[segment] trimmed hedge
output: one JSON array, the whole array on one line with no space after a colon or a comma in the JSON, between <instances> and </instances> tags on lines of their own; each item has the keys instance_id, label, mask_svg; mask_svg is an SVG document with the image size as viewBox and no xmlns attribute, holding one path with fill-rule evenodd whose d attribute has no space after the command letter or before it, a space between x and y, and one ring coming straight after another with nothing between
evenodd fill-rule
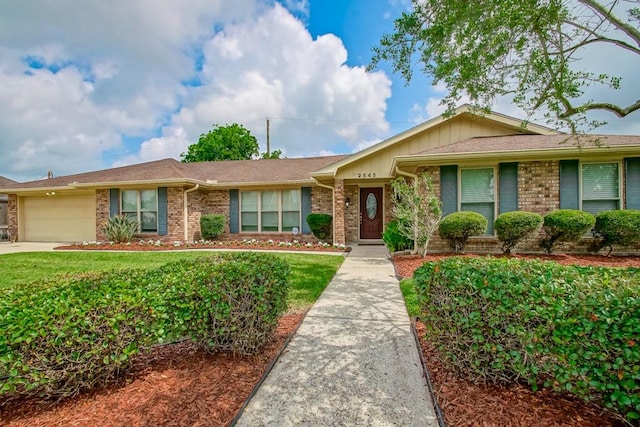
<instances>
[{"instance_id":1,"label":"trimmed hedge","mask_svg":"<svg viewBox=\"0 0 640 427\"><path fill-rule=\"evenodd\" d=\"M211 240L216 239L219 235L223 233L226 223L226 216L219 214L207 214L201 216L200 221L200 225L201 235L203 239L207 240Z\"/></svg>"},{"instance_id":2,"label":"trimmed hedge","mask_svg":"<svg viewBox=\"0 0 640 427\"><path fill-rule=\"evenodd\" d=\"M0 376L0 403L24 396L63 397L75 395L82 390L109 384L130 366L135 355L147 351L156 344L189 337L209 352L228 351L241 354L253 354L273 335L279 315L285 311L288 288L289 266L285 261L271 254L251 253L233 253L171 263L154 270L134 270L61 278L51 281L30 283L16 288L3 290L0 294Z\"/></svg>"},{"instance_id":3,"label":"trimmed hedge","mask_svg":"<svg viewBox=\"0 0 640 427\"><path fill-rule=\"evenodd\" d=\"M595 218L592 214L579 210L563 209L549 212L544 217L543 228L545 232L545 237L540 242L540 246L547 254L551 254L558 242L577 242L594 226Z\"/></svg>"},{"instance_id":4,"label":"trimmed hedge","mask_svg":"<svg viewBox=\"0 0 640 427\"><path fill-rule=\"evenodd\" d=\"M456 253L462 253L470 236L480 236L486 233L488 222L486 218L480 214L472 211L459 211L450 214L443 218L439 226L438 230L440 237L447 240L451 248Z\"/></svg>"},{"instance_id":5,"label":"trimmed hedge","mask_svg":"<svg viewBox=\"0 0 640 427\"><path fill-rule=\"evenodd\" d=\"M610 255L614 246L630 246L640 243L640 210L611 210L602 212L596 215L594 229L594 242L589 248L590 251L597 252L606 247L610 249L607 255Z\"/></svg>"},{"instance_id":6,"label":"trimmed hedge","mask_svg":"<svg viewBox=\"0 0 640 427\"><path fill-rule=\"evenodd\" d=\"M534 260L454 257L435 263L428 263L415 271L414 278L430 340L454 368L474 381L504 382L527 381L534 390L541 386L558 391L569 392L585 400L597 400L631 420L637 420L640 413L640 308L640 269L611 269L568 266Z\"/></svg>"},{"instance_id":7,"label":"trimmed hedge","mask_svg":"<svg viewBox=\"0 0 640 427\"><path fill-rule=\"evenodd\" d=\"M332 233L332 216L329 214L317 213L313 213L308 215L306 219L311 231L315 237L322 241L329 239Z\"/></svg>"},{"instance_id":8,"label":"trimmed hedge","mask_svg":"<svg viewBox=\"0 0 640 427\"><path fill-rule=\"evenodd\" d=\"M394 219L389 222L385 228L383 233L382 238L390 252L394 252L409 249L413 249L414 245L413 240L407 238L400 234L398 230L398 220Z\"/></svg>"},{"instance_id":9,"label":"trimmed hedge","mask_svg":"<svg viewBox=\"0 0 640 427\"><path fill-rule=\"evenodd\" d=\"M539 230L543 222L543 218L538 214L532 212L520 211L513 211L504 213L498 216L494 223L494 228L496 232L498 240L502 243L502 251L505 253L511 253L519 243L532 236Z\"/></svg>"}]
</instances>

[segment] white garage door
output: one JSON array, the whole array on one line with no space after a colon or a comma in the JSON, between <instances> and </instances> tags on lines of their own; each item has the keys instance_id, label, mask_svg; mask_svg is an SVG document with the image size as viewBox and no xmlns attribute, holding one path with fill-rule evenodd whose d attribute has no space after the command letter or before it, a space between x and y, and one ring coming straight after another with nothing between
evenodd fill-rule
<instances>
[{"instance_id":1,"label":"white garage door","mask_svg":"<svg viewBox=\"0 0 640 427\"><path fill-rule=\"evenodd\" d=\"M95 194L78 196L24 197L22 205L23 230L24 236L20 240L38 242L73 242L96 241L96 209Z\"/></svg>"}]
</instances>

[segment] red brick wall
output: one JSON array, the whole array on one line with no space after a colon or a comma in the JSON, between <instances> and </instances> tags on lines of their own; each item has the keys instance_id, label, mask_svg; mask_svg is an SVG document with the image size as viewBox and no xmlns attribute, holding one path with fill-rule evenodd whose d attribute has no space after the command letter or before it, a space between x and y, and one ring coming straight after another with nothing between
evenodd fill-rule
<instances>
[{"instance_id":1,"label":"red brick wall","mask_svg":"<svg viewBox=\"0 0 640 427\"><path fill-rule=\"evenodd\" d=\"M9 232L14 240L19 240L18 229L18 202L17 195L13 194L9 194L7 207L8 225Z\"/></svg>"},{"instance_id":2,"label":"red brick wall","mask_svg":"<svg viewBox=\"0 0 640 427\"><path fill-rule=\"evenodd\" d=\"M101 189L96 191L96 237L97 241L106 241L107 237L102 230L104 223L108 221L110 216L110 193L108 189Z\"/></svg>"},{"instance_id":3,"label":"red brick wall","mask_svg":"<svg viewBox=\"0 0 640 427\"><path fill-rule=\"evenodd\" d=\"M322 187L312 187L312 213L320 213L333 214L333 197L332 190Z\"/></svg>"}]
</instances>

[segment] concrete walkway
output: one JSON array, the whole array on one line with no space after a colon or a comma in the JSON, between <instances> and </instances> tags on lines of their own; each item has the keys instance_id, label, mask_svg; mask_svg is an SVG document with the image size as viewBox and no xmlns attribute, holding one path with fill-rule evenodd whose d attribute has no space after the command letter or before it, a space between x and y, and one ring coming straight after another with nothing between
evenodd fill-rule
<instances>
[{"instance_id":1,"label":"concrete walkway","mask_svg":"<svg viewBox=\"0 0 640 427\"><path fill-rule=\"evenodd\" d=\"M418 352L410 327L410 323L392 264L387 258L388 253L383 246L355 246L333 279L307 316L279 360L244 410L236 426L437 426L438 424L423 374Z\"/></svg>"},{"instance_id":2,"label":"concrete walkway","mask_svg":"<svg viewBox=\"0 0 640 427\"><path fill-rule=\"evenodd\" d=\"M55 247L63 245L63 243L49 243L27 242L12 242L0 242L0 255L4 254L24 252L34 252L51 251Z\"/></svg>"}]
</instances>

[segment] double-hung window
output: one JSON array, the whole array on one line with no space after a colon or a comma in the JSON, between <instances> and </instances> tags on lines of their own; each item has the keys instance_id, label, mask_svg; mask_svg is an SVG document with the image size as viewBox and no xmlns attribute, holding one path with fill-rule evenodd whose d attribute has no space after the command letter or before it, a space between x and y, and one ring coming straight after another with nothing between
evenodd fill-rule
<instances>
[{"instance_id":1,"label":"double-hung window","mask_svg":"<svg viewBox=\"0 0 640 427\"><path fill-rule=\"evenodd\" d=\"M620 182L619 163L588 163L582 164L581 171L581 192L582 210L594 214L607 210L613 210L620 209Z\"/></svg>"},{"instance_id":2,"label":"double-hung window","mask_svg":"<svg viewBox=\"0 0 640 427\"><path fill-rule=\"evenodd\" d=\"M158 214L157 191L155 190L121 190L121 213L134 221L138 223L138 232L147 233L158 232Z\"/></svg>"},{"instance_id":3,"label":"double-hung window","mask_svg":"<svg viewBox=\"0 0 640 427\"><path fill-rule=\"evenodd\" d=\"M241 232L289 232L296 228L300 229L301 201L301 195L299 189L277 191L273 190L265 191L249 191L241 192Z\"/></svg>"},{"instance_id":4,"label":"double-hung window","mask_svg":"<svg viewBox=\"0 0 640 427\"><path fill-rule=\"evenodd\" d=\"M494 168L476 168L472 169L460 169L460 211L473 211L479 213L488 220L487 235L493 235L493 224L495 217L495 203Z\"/></svg>"}]
</instances>

